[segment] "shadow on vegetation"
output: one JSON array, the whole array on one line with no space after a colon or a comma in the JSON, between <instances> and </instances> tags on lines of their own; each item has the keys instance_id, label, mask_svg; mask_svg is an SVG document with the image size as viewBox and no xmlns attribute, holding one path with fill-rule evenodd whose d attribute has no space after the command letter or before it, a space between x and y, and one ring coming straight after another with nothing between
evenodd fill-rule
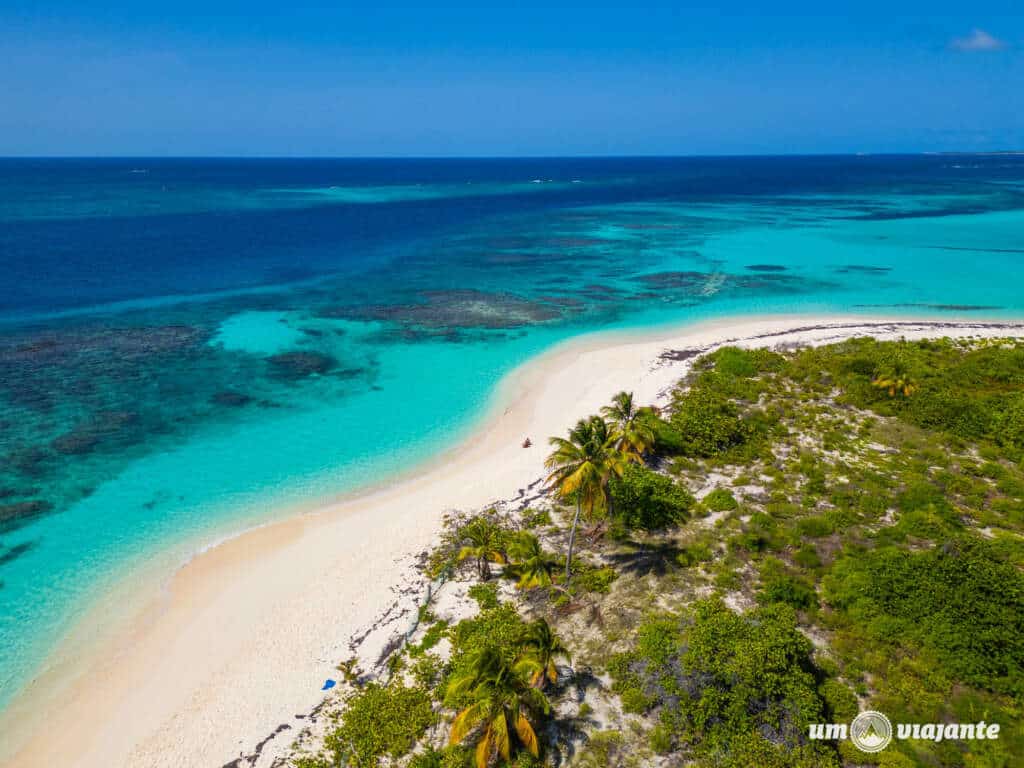
<instances>
[{"instance_id":1,"label":"shadow on vegetation","mask_svg":"<svg viewBox=\"0 0 1024 768\"><path fill-rule=\"evenodd\" d=\"M628 547L634 547L635 551L620 552L609 554L608 559L617 570L642 577L649 575L663 576L670 570L677 566L679 556L684 554L684 550L672 543L663 541L658 542L642 543L631 539L623 543Z\"/></svg>"}]
</instances>

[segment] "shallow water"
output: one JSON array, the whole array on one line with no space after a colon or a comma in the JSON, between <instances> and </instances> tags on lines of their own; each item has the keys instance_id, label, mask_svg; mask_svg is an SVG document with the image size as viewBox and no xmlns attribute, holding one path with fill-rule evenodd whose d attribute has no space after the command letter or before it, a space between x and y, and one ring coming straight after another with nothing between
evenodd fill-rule
<instances>
[{"instance_id":1,"label":"shallow water","mask_svg":"<svg viewBox=\"0 0 1024 768\"><path fill-rule=\"evenodd\" d=\"M386 161L0 160L0 586L0 704L32 675L97 586L175 542L215 535L266 519L279 509L353 489L415 465L458 440L480 417L502 374L560 340L592 330L649 326L739 313L852 311L1019 318L1024 312L1024 157L932 157Z\"/></svg>"}]
</instances>

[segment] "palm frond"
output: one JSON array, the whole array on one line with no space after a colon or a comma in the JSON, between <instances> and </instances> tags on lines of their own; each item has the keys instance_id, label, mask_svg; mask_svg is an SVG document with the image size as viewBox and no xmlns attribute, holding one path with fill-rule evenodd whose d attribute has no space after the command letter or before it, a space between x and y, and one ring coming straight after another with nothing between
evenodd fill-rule
<instances>
[{"instance_id":1,"label":"palm frond","mask_svg":"<svg viewBox=\"0 0 1024 768\"><path fill-rule=\"evenodd\" d=\"M449 743L453 744L457 744L462 742L478 723L480 718L480 708L478 704L473 704L461 711L455 718L452 723L449 734Z\"/></svg>"},{"instance_id":2,"label":"palm frond","mask_svg":"<svg viewBox=\"0 0 1024 768\"><path fill-rule=\"evenodd\" d=\"M515 729L520 741L535 758L539 755L539 746L536 734L532 726L524 715L520 712L515 720Z\"/></svg>"},{"instance_id":3,"label":"palm frond","mask_svg":"<svg viewBox=\"0 0 1024 768\"><path fill-rule=\"evenodd\" d=\"M510 743L508 726L504 710L501 710L493 720L490 727L492 734L492 738L498 752L506 762L510 756Z\"/></svg>"},{"instance_id":4,"label":"palm frond","mask_svg":"<svg viewBox=\"0 0 1024 768\"><path fill-rule=\"evenodd\" d=\"M492 751L492 740L490 727L488 728L478 743L475 752L475 760L476 768L487 768Z\"/></svg>"}]
</instances>

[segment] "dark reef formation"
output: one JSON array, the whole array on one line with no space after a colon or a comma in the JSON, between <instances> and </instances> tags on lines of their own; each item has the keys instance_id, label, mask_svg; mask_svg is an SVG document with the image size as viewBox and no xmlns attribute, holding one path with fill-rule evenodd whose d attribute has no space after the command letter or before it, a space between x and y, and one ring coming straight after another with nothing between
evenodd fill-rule
<instances>
[{"instance_id":1,"label":"dark reef formation","mask_svg":"<svg viewBox=\"0 0 1024 768\"><path fill-rule=\"evenodd\" d=\"M893 267L883 266L877 266L852 264L846 265L836 268L836 272L842 274L854 274L877 275L885 274L891 271Z\"/></svg>"},{"instance_id":2,"label":"dark reef formation","mask_svg":"<svg viewBox=\"0 0 1024 768\"><path fill-rule=\"evenodd\" d=\"M509 329L556 320L562 317L562 311L551 303L539 300L530 300L512 294L496 293L467 289L421 291L416 302L397 304L380 304L365 306L334 306L321 311L323 316L351 319L385 321L410 329Z\"/></svg>"},{"instance_id":3,"label":"dark reef formation","mask_svg":"<svg viewBox=\"0 0 1024 768\"><path fill-rule=\"evenodd\" d=\"M210 402L215 405L231 407L239 407L247 404L252 401L252 397L244 393L231 390L223 390L214 393L210 398Z\"/></svg>"},{"instance_id":4,"label":"dark reef formation","mask_svg":"<svg viewBox=\"0 0 1024 768\"><path fill-rule=\"evenodd\" d=\"M644 285L650 291L661 291L648 296L671 299L674 293L692 297L710 297L718 294L745 291L769 294L788 294L812 291L827 286L823 282L790 274L783 274L773 271L761 272L751 275L736 275L720 272L682 271L673 271L639 275L634 280Z\"/></svg>"},{"instance_id":5,"label":"dark reef formation","mask_svg":"<svg viewBox=\"0 0 1024 768\"><path fill-rule=\"evenodd\" d=\"M36 499L0 505L0 533L5 533L20 527L32 520L52 510L53 505L48 501Z\"/></svg>"},{"instance_id":6,"label":"dark reef formation","mask_svg":"<svg viewBox=\"0 0 1024 768\"><path fill-rule=\"evenodd\" d=\"M140 415L133 411L98 411L89 420L78 425L71 430L52 440L51 447L60 454L71 455L88 453L104 444L122 444L135 441L140 437L137 431L140 426Z\"/></svg>"},{"instance_id":7,"label":"dark reef formation","mask_svg":"<svg viewBox=\"0 0 1024 768\"><path fill-rule=\"evenodd\" d=\"M310 351L292 351L269 356L267 361L274 375L281 378L293 380L305 378L312 375L321 375L329 372L337 365L337 361L332 357L322 353Z\"/></svg>"}]
</instances>

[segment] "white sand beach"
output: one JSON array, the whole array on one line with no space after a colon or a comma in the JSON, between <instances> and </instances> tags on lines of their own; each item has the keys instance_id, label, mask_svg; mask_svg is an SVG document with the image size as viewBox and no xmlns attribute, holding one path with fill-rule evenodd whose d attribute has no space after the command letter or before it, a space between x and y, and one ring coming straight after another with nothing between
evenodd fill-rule
<instances>
[{"instance_id":1,"label":"white sand beach","mask_svg":"<svg viewBox=\"0 0 1024 768\"><path fill-rule=\"evenodd\" d=\"M594 412L619 390L631 390L640 403L659 403L688 365L687 355L661 356L668 350L704 351L726 342L750 346L830 342L856 335L896 338L1024 335L1024 325L996 321L822 316L742 317L638 335L599 334L567 342L519 368L503 382L490 412L469 440L400 480L246 532L202 551L176 572L159 574L157 590L146 579L123 589L147 590L116 623L100 633L95 618L85 619L68 640L72 662L44 673L0 716L0 763L11 768L214 768L228 764L268 766L284 752L302 726L302 718L322 700L321 685L351 653L350 641L381 621L402 585L411 583L416 558L436 537L446 510L481 508L496 500L513 498L542 476L548 435L561 435L578 419ZM388 639L381 632L359 646L359 656L372 659ZM254 754L262 741L259 758L232 763L241 756Z\"/></svg>"}]
</instances>

